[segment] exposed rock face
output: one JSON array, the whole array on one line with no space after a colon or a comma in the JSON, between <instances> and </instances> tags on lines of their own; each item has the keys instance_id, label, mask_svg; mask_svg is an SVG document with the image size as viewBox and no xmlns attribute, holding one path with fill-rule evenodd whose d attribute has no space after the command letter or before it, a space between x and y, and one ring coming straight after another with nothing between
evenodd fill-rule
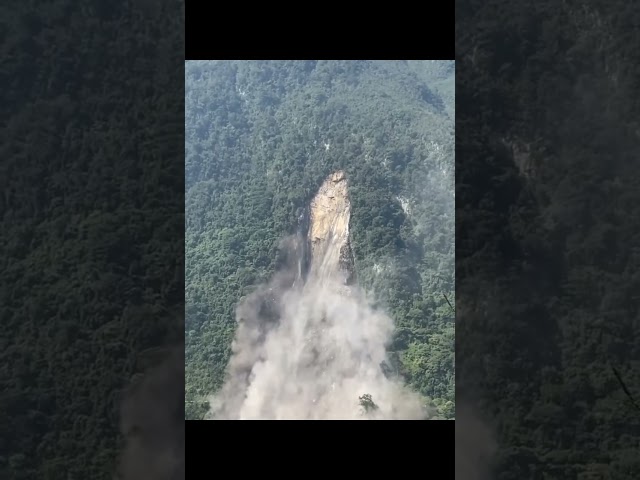
<instances>
[{"instance_id":1,"label":"exposed rock face","mask_svg":"<svg viewBox=\"0 0 640 480\"><path fill-rule=\"evenodd\" d=\"M345 285L349 284L352 280L354 270L353 261L349 240L350 203L347 190L347 180L343 171L338 171L329 176L322 185L311 203L308 236L310 247L310 280L323 283L336 280Z\"/></svg>"}]
</instances>

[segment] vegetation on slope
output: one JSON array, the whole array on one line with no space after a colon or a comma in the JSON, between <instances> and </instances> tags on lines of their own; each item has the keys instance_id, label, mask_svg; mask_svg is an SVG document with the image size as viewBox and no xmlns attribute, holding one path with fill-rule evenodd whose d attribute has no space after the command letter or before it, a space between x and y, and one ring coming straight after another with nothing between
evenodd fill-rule
<instances>
[{"instance_id":1,"label":"vegetation on slope","mask_svg":"<svg viewBox=\"0 0 640 480\"><path fill-rule=\"evenodd\" d=\"M638 103L636 93L638 51L634 42L639 11L627 3L577 2L486 2L460 1L456 8L458 25L457 131L461 132L457 146L457 265L461 321L458 325L456 351L461 401L465 391L479 401L479 411L493 429L500 447L495 459L493 479L549 479L588 478L634 479L640 476L638 449L640 420L612 371L614 366L634 393L640 385L640 330L638 322L638 207L637 180ZM530 158L530 175L520 175L516 163L524 150ZM522 144L520 155L506 144Z\"/></svg>"},{"instance_id":2,"label":"vegetation on slope","mask_svg":"<svg viewBox=\"0 0 640 480\"><path fill-rule=\"evenodd\" d=\"M279 240L296 229L299 213L305 208L327 175L341 168L349 177L352 207L351 234L359 283L374 291L397 325L389 371L403 375L411 385L431 400L445 419L454 417L454 317L442 294L454 299L453 178L453 62L432 62L306 61L214 62L190 61L186 63L186 347L187 418L201 418L206 405L202 398L221 386L235 328L234 308L240 299L277 269Z\"/></svg>"},{"instance_id":3,"label":"vegetation on slope","mask_svg":"<svg viewBox=\"0 0 640 480\"><path fill-rule=\"evenodd\" d=\"M183 270L181 265L183 225L181 150L182 128L181 72L183 36L182 19L163 2L146 10L135 2L94 3L75 8L63 0L37 6L28 2L4 3L1 42L3 87L0 104L3 127L0 131L0 255L0 459L0 479L113 479L121 443L119 428L122 394L138 367L138 354L147 349L179 342L182 335ZM158 73L150 83L148 72Z\"/></svg>"}]
</instances>

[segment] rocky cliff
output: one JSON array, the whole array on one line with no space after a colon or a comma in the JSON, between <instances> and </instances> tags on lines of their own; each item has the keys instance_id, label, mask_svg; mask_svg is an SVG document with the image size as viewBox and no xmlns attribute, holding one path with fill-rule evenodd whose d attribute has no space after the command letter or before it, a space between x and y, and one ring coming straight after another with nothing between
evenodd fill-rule
<instances>
[{"instance_id":1,"label":"rocky cliff","mask_svg":"<svg viewBox=\"0 0 640 480\"><path fill-rule=\"evenodd\" d=\"M348 195L346 175L343 171L337 171L331 175L324 181L310 205L308 239L310 246L310 279L323 283L330 281L338 281L344 285L348 285L353 279L354 273L353 258L349 242L350 203Z\"/></svg>"}]
</instances>

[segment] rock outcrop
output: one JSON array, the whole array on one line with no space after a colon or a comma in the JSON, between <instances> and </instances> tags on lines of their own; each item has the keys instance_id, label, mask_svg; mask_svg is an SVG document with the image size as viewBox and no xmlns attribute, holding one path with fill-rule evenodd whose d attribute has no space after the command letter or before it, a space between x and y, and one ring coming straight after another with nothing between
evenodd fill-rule
<instances>
[{"instance_id":1,"label":"rock outcrop","mask_svg":"<svg viewBox=\"0 0 640 480\"><path fill-rule=\"evenodd\" d=\"M344 285L351 283L354 275L353 260L349 239L350 204L347 187L347 180L344 171L337 171L328 177L323 183L310 205L308 239L310 246L310 269L309 276L312 281L324 283L337 280Z\"/></svg>"}]
</instances>

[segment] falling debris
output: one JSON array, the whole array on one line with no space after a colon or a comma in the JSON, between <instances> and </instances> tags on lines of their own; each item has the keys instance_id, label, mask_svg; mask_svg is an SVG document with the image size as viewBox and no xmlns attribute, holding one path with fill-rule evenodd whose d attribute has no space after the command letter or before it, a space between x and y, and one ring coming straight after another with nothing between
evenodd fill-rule
<instances>
[{"instance_id":1,"label":"falling debris","mask_svg":"<svg viewBox=\"0 0 640 480\"><path fill-rule=\"evenodd\" d=\"M426 419L422 398L396 380L385 376L382 365L388 361L385 347L393 332L393 321L382 312L374 310L354 282L353 263L349 241L350 206L345 172L339 171L327 177L310 206L308 229L287 242L289 265L275 276L270 283L247 298L237 309L238 325L228 368L227 380L220 392L211 399L210 419L353 419L372 418L371 414L362 417L362 408L375 413L374 417L382 419Z\"/></svg>"}]
</instances>

